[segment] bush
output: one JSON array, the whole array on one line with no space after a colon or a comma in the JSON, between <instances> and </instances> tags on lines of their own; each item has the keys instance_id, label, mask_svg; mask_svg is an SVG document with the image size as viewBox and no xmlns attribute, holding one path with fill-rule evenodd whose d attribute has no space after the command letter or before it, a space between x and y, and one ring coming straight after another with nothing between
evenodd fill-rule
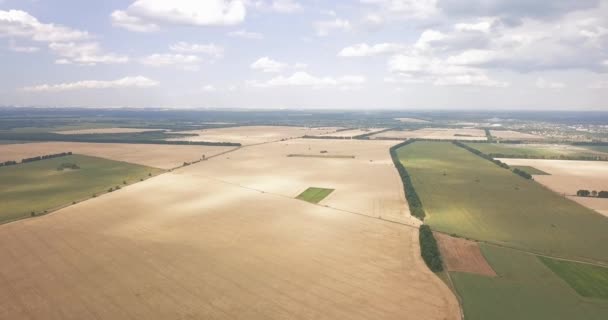
<instances>
[{"instance_id":1,"label":"bush","mask_svg":"<svg viewBox=\"0 0 608 320\"><path fill-rule=\"evenodd\" d=\"M516 168L516 169L513 170L514 173L526 179L532 179L532 175L522 170Z\"/></svg>"},{"instance_id":2,"label":"bush","mask_svg":"<svg viewBox=\"0 0 608 320\"><path fill-rule=\"evenodd\" d=\"M423 259L429 268L434 272L439 272L443 271L443 266L441 257L436 240L432 232L431 228L427 225L421 225L419 231L419 237L421 249L421 255Z\"/></svg>"},{"instance_id":3,"label":"bush","mask_svg":"<svg viewBox=\"0 0 608 320\"><path fill-rule=\"evenodd\" d=\"M601 198L608 198L608 191L601 191L598 193L598 197Z\"/></svg>"},{"instance_id":4,"label":"bush","mask_svg":"<svg viewBox=\"0 0 608 320\"><path fill-rule=\"evenodd\" d=\"M589 190L578 190L577 192L577 196L585 197L589 197L591 193L590 192Z\"/></svg>"}]
</instances>

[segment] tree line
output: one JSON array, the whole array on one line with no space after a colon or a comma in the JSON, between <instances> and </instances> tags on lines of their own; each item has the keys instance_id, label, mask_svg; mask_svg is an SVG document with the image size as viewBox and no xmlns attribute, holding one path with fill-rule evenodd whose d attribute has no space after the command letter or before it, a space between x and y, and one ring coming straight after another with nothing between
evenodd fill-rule
<instances>
[{"instance_id":1,"label":"tree line","mask_svg":"<svg viewBox=\"0 0 608 320\"><path fill-rule=\"evenodd\" d=\"M421 225L419 229L419 240L421 248L421 255L423 259L429 268L434 272L439 272L443 271L443 265L441 255L435 238L430 227L427 225Z\"/></svg>"},{"instance_id":2,"label":"tree line","mask_svg":"<svg viewBox=\"0 0 608 320\"><path fill-rule=\"evenodd\" d=\"M415 190L409 174L404 166L399 159L397 152L398 149L416 141L417 140L408 140L408 141L398 144L390 148L390 154L394 164L400 176L402 181L405 194L409 207L411 214L421 220L424 220L425 216L425 212L421 201Z\"/></svg>"},{"instance_id":3,"label":"tree line","mask_svg":"<svg viewBox=\"0 0 608 320\"><path fill-rule=\"evenodd\" d=\"M584 197L591 197L604 198L608 198L608 191L591 191L584 189L582 189L577 191L577 196Z\"/></svg>"},{"instance_id":4,"label":"tree line","mask_svg":"<svg viewBox=\"0 0 608 320\"><path fill-rule=\"evenodd\" d=\"M72 152L63 152L61 153L45 155L22 159L20 163L27 163L37 161L54 158L72 155ZM6 161L4 162L0 162L0 167L6 166L10 166L19 164L19 162L15 161Z\"/></svg>"},{"instance_id":5,"label":"tree line","mask_svg":"<svg viewBox=\"0 0 608 320\"><path fill-rule=\"evenodd\" d=\"M484 153L465 144L459 141L452 141L453 144L462 148L480 157L492 162L498 166L505 169L510 169L509 165L499 160L494 159L494 158L489 155L485 154Z\"/></svg>"}]
</instances>

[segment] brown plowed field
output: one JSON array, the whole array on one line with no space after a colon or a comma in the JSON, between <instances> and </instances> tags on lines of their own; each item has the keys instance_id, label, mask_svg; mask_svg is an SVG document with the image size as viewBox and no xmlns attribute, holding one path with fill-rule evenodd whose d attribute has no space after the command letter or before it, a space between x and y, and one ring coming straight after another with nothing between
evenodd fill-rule
<instances>
[{"instance_id":1,"label":"brown plowed field","mask_svg":"<svg viewBox=\"0 0 608 320\"><path fill-rule=\"evenodd\" d=\"M496 274L483 255L477 242L459 238L452 237L441 233L434 233L436 239L437 239L444 264L447 270L451 272L461 272L477 274L487 276L496 276Z\"/></svg>"}]
</instances>

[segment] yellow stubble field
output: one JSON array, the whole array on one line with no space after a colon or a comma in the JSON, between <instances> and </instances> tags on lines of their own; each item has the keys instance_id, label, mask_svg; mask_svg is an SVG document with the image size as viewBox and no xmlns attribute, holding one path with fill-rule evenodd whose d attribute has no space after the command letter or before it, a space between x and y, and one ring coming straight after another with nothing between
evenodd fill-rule
<instances>
[{"instance_id":1,"label":"yellow stubble field","mask_svg":"<svg viewBox=\"0 0 608 320\"><path fill-rule=\"evenodd\" d=\"M171 172L47 215L0 226L0 318L57 319L165 319L169 318L200 319L460 319L458 303L446 285L429 271L420 258L417 230L409 226L373 218L366 203L383 202L384 195L402 191L396 172L385 176L381 171L389 171L388 143L359 141L369 145L333 145L333 141L294 141L249 147ZM334 187L337 191L318 205L290 198L301 187L309 184ZM293 149L300 152L327 149L328 153L354 153L359 164L332 163L334 159L282 157ZM356 209L371 216L351 213L325 206L344 207L342 189L351 191L350 200L361 198ZM288 173L299 166L303 173Z\"/></svg>"}]
</instances>

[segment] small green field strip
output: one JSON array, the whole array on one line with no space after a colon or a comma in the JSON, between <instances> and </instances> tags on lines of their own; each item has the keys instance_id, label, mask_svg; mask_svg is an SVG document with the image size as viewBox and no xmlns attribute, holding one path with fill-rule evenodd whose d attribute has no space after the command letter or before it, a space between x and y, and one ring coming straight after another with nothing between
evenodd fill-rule
<instances>
[{"instance_id":1,"label":"small green field strip","mask_svg":"<svg viewBox=\"0 0 608 320\"><path fill-rule=\"evenodd\" d=\"M516 169L522 170L522 171L526 172L531 175L551 175L548 173L538 169L531 166L511 166L511 168Z\"/></svg>"},{"instance_id":2,"label":"small green field strip","mask_svg":"<svg viewBox=\"0 0 608 320\"><path fill-rule=\"evenodd\" d=\"M306 190L296 197L298 199L317 204L325 198L335 190L333 189L329 189L313 187L311 187Z\"/></svg>"},{"instance_id":3,"label":"small green field strip","mask_svg":"<svg viewBox=\"0 0 608 320\"><path fill-rule=\"evenodd\" d=\"M608 268L598 266L566 261L557 260L543 257L538 257L542 262L557 275L567 283L577 292L584 297L591 298L608 299Z\"/></svg>"}]
</instances>

